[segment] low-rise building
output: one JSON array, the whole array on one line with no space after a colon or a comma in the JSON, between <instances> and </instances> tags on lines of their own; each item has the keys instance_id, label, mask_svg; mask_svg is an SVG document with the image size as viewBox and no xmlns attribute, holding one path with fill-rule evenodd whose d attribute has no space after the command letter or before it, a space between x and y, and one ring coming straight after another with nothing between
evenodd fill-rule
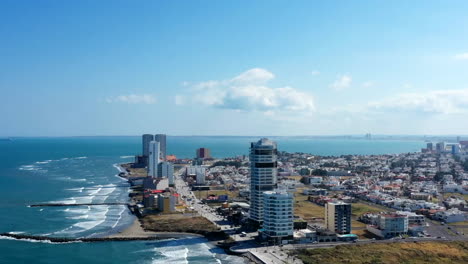
<instances>
[{"instance_id":1,"label":"low-rise building","mask_svg":"<svg viewBox=\"0 0 468 264\"><path fill-rule=\"evenodd\" d=\"M378 216L378 225L376 226L372 225L368 225L367 228L368 231L382 238L389 238L403 235L407 234L408 230L408 216L395 213L391 214L382 214Z\"/></svg>"},{"instance_id":2,"label":"low-rise building","mask_svg":"<svg viewBox=\"0 0 468 264\"><path fill-rule=\"evenodd\" d=\"M441 221L448 223L456 222L460 222L465 221L466 217L466 213L456 208L452 208L445 211L440 211L435 214L435 218Z\"/></svg>"}]
</instances>

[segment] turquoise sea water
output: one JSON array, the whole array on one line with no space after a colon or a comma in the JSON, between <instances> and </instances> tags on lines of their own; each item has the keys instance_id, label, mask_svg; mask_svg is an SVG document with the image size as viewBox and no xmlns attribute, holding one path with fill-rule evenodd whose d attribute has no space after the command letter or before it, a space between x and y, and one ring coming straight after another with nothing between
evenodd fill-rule
<instances>
[{"instance_id":1,"label":"turquoise sea water","mask_svg":"<svg viewBox=\"0 0 468 264\"><path fill-rule=\"evenodd\" d=\"M126 227L133 219L124 206L94 206L29 208L27 204L46 202L86 203L91 202L124 202L128 200L128 189L125 181L116 176L118 172L114 164L131 161L133 155L141 153L140 137L77 137L75 138L19 138L12 141L0 141L0 232L23 232L27 234L75 237L107 235ZM241 258L224 255L219 249L210 247L203 238L173 239L155 242L114 242L57 244L10 240L0 236L0 263L163 263L167 262L180 263L243 263ZM423 141L322 139L287 138L276 138L279 149L292 152L304 152L322 155L400 153L417 151L425 145ZM194 157L196 147L209 147L214 157L227 157L247 154L250 141L259 140L255 137L168 137L168 153L184 158Z\"/></svg>"}]
</instances>

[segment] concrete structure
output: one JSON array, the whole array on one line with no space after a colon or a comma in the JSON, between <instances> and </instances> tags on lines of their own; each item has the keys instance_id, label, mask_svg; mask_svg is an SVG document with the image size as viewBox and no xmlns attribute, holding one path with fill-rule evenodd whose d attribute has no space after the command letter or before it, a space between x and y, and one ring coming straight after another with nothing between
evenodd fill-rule
<instances>
[{"instance_id":1,"label":"concrete structure","mask_svg":"<svg viewBox=\"0 0 468 264\"><path fill-rule=\"evenodd\" d=\"M428 193L424 193L418 192L420 193L410 193L410 198L416 200L421 200L430 201L432 199L432 195Z\"/></svg>"},{"instance_id":2,"label":"concrete structure","mask_svg":"<svg viewBox=\"0 0 468 264\"><path fill-rule=\"evenodd\" d=\"M433 151L433 149L434 147L432 142L428 142L430 143L427 143L427 147L426 147L428 151Z\"/></svg>"},{"instance_id":3,"label":"concrete structure","mask_svg":"<svg viewBox=\"0 0 468 264\"><path fill-rule=\"evenodd\" d=\"M408 230L408 216L395 213L393 214L382 214L378 216L378 225L376 226L368 225L367 228L368 231L382 238L389 238L403 235L407 234Z\"/></svg>"},{"instance_id":4,"label":"concrete structure","mask_svg":"<svg viewBox=\"0 0 468 264\"><path fill-rule=\"evenodd\" d=\"M250 172L251 176L250 183L251 188L250 201L250 214L249 219L260 224L263 220L263 192L267 191L271 191L276 188L277 182L277 143L265 138L263 138L257 142L252 142L250 149Z\"/></svg>"},{"instance_id":5,"label":"concrete structure","mask_svg":"<svg viewBox=\"0 0 468 264\"><path fill-rule=\"evenodd\" d=\"M309 177L305 177L304 179L304 183L307 184L314 185L318 185L322 184L323 180L324 179L320 176L311 176Z\"/></svg>"},{"instance_id":6,"label":"concrete structure","mask_svg":"<svg viewBox=\"0 0 468 264\"><path fill-rule=\"evenodd\" d=\"M206 177L205 179L206 174L206 170L205 168L200 166L195 166L197 167L195 172L196 174L196 184L199 185L205 185L206 183Z\"/></svg>"},{"instance_id":7,"label":"concrete structure","mask_svg":"<svg viewBox=\"0 0 468 264\"><path fill-rule=\"evenodd\" d=\"M260 231L263 238L268 240L273 239L278 242L286 238L292 238L293 234L293 194L286 191L286 190L267 191L263 192L263 226Z\"/></svg>"},{"instance_id":8,"label":"concrete structure","mask_svg":"<svg viewBox=\"0 0 468 264\"><path fill-rule=\"evenodd\" d=\"M143 179L143 189L149 189L153 190L156 189L156 185L155 180L153 177L147 177Z\"/></svg>"},{"instance_id":9,"label":"concrete structure","mask_svg":"<svg viewBox=\"0 0 468 264\"><path fill-rule=\"evenodd\" d=\"M408 218L408 223L409 225L413 225L417 224L421 225L425 224L425 219L426 219L424 215L419 215L413 212L401 211L397 211L396 213L400 215L406 215Z\"/></svg>"},{"instance_id":10,"label":"concrete structure","mask_svg":"<svg viewBox=\"0 0 468 264\"><path fill-rule=\"evenodd\" d=\"M148 176L154 177L158 177L158 165L160 162L160 143L156 141L151 141L149 147L149 155L148 172Z\"/></svg>"},{"instance_id":11,"label":"concrete structure","mask_svg":"<svg viewBox=\"0 0 468 264\"><path fill-rule=\"evenodd\" d=\"M207 159L211 158L210 151L208 148L200 148L196 150L196 158L199 159Z\"/></svg>"},{"instance_id":12,"label":"concrete structure","mask_svg":"<svg viewBox=\"0 0 468 264\"><path fill-rule=\"evenodd\" d=\"M168 162L160 162L158 166L158 176L162 178L167 178L169 181L169 185L174 185L174 167L172 163Z\"/></svg>"},{"instance_id":13,"label":"concrete structure","mask_svg":"<svg viewBox=\"0 0 468 264\"><path fill-rule=\"evenodd\" d=\"M144 159L145 165L146 166L148 165L148 161L149 155L150 142L154 140L154 136L150 134L145 134L143 135L142 136L142 154Z\"/></svg>"},{"instance_id":14,"label":"concrete structure","mask_svg":"<svg viewBox=\"0 0 468 264\"><path fill-rule=\"evenodd\" d=\"M445 142L440 142L436 143L436 150L438 153L445 152Z\"/></svg>"},{"instance_id":15,"label":"concrete structure","mask_svg":"<svg viewBox=\"0 0 468 264\"><path fill-rule=\"evenodd\" d=\"M456 208L452 208L445 211L440 211L435 214L436 219L447 223L458 222L462 222L466 220L466 218L467 214L464 212Z\"/></svg>"},{"instance_id":16,"label":"concrete structure","mask_svg":"<svg viewBox=\"0 0 468 264\"><path fill-rule=\"evenodd\" d=\"M151 194L144 194L143 199L143 204L145 208L150 208L155 206L155 200L156 202L155 195Z\"/></svg>"},{"instance_id":17,"label":"concrete structure","mask_svg":"<svg viewBox=\"0 0 468 264\"><path fill-rule=\"evenodd\" d=\"M330 202L325 204L325 227L329 230L341 234L349 234L351 231L351 204L346 203L342 202Z\"/></svg>"},{"instance_id":18,"label":"concrete structure","mask_svg":"<svg viewBox=\"0 0 468 264\"><path fill-rule=\"evenodd\" d=\"M154 138L154 140L159 142L160 144L160 159L163 161L167 160L166 159L167 152L166 151L166 135L164 134L156 134Z\"/></svg>"},{"instance_id":19,"label":"concrete structure","mask_svg":"<svg viewBox=\"0 0 468 264\"><path fill-rule=\"evenodd\" d=\"M155 180L156 188L158 190L167 190L165 189L169 188L169 182L167 178L157 178L156 182Z\"/></svg>"},{"instance_id":20,"label":"concrete structure","mask_svg":"<svg viewBox=\"0 0 468 264\"><path fill-rule=\"evenodd\" d=\"M165 194L159 194L157 199L158 207L159 210L164 213L170 213L175 211L175 207L176 199L172 194L168 193L163 193Z\"/></svg>"}]
</instances>

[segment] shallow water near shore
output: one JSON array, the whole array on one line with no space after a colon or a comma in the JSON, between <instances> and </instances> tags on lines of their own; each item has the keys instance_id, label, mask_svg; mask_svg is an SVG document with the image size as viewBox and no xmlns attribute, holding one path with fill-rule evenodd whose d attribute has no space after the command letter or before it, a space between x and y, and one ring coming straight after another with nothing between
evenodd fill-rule
<instances>
[{"instance_id":1,"label":"shallow water near shore","mask_svg":"<svg viewBox=\"0 0 468 264\"><path fill-rule=\"evenodd\" d=\"M62 237L83 237L106 236L122 230L131 224L134 218L124 205L83 206L69 207L26 207L30 204L51 202L62 203L107 203L128 201L128 185L126 181L117 176L118 171L114 164L132 161L132 156L141 152L140 137L84 137L82 138L31 138L15 139L10 142L0 142L0 232L22 232L34 235L44 235ZM137 263L160 263L164 262L183 263L244 263L242 258L226 255L218 248L214 248L203 238L198 237L157 241L110 242L57 244L42 242L13 240L0 236L0 263ZM416 151L425 144L421 141L402 141L322 140L278 138L279 150L307 152L322 155L395 153ZM168 152L183 158L192 158L197 147L209 147L212 151L214 157L224 157L248 154L249 143L259 138L238 137L168 137Z\"/></svg>"}]
</instances>

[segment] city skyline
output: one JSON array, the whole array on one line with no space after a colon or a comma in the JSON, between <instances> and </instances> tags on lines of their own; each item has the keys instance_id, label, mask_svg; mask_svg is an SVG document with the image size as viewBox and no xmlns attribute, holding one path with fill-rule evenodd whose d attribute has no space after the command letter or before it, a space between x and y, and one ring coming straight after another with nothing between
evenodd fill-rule
<instances>
[{"instance_id":1,"label":"city skyline","mask_svg":"<svg viewBox=\"0 0 468 264\"><path fill-rule=\"evenodd\" d=\"M163 130L167 135L231 135L235 136L264 135L292 136L299 135L362 135L367 133L393 135L467 135L468 126L464 120L468 110L468 36L464 33L468 20L464 12L468 6L465 1L426 1L379 3L371 1L328 1L324 2L298 1L291 3L272 1L206 2L202 4L175 2L132 3L123 1L62 3L51 1L22 3L14 1L0 3L0 33L3 37L0 66L2 73L0 88L6 99L0 107L0 113L6 126L0 132L0 136L60 136L139 135L141 131Z\"/></svg>"}]
</instances>

